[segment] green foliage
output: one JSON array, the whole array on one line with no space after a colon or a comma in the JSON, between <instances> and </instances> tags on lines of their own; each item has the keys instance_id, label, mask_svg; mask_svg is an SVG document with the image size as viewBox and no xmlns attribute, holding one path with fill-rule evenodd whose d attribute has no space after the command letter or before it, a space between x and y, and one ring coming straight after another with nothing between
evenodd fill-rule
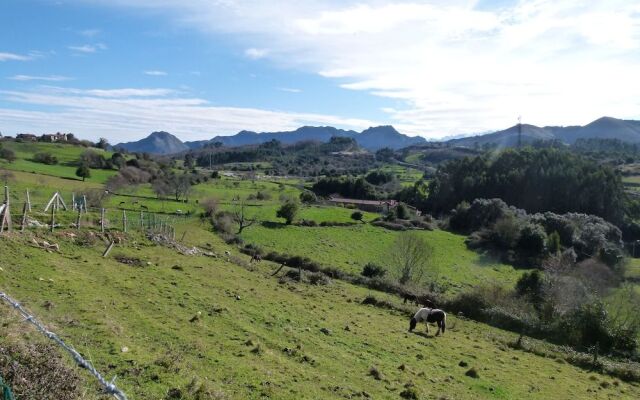
<instances>
[{"instance_id":1,"label":"green foliage","mask_svg":"<svg viewBox=\"0 0 640 400\"><path fill-rule=\"evenodd\" d=\"M355 220L356 221L362 221L363 217L363 213L359 211L356 211L351 214L351 219Z\"/></svg>"},{"instance_id":2,"label":"green foliage","mask_svg":"<svg viewBox=\"0 0 640 400\"><path fill-rule=\"evenodd\" d=\"M48 152L39 152L34 155L33 160L33 161L49 165L54 165L58 163L58 161L57 157Z\"/></svg>"},{"instance_id":3,"label":"green foliage","mask_svg":"<svg viewBox=\"0 0 640 400\"><path fill-rule=\"evenodd\" d=\"M559 233L557 231L553 231L552 233L548 235L547 242L547 248L549 253L553 254L558 253L561 249L561 241Z\"/></svg>"},{"instance_id":4,"label":"green foliage","mask_svg":"<svg viewBox=\"0 0 640 400\"><path fill-rule=\"evenodd\" d=\"M405 205L401 203L396 207L395 212L397 218L405 220L410 218L410 214L408 209Z\"/></svg>"},{"instance_id":5,"label":"green foliage","mask_svg":"<svg viewBox=\"0 0 640 400\"><path fill-rule=\"evenodd\" d=\"M91 171L89 167L85 164L83 163L77 168L76 172L76 176L81 177L84 182L86 178L92 177L91 176Z\"/></svg>"},{"instance_id":6,"label":"green foliage","mask_svg":"<svg viewBox=\"0 0 640 400\"><path fill-rule=\"evenodd\" d=\"M300 209L300 205L297 199L293 198L287 198L283 203L276 213L276 217L285 219L287 225L289 225L293 222L297 215Z\"/></svg>"},{"instance_id":7,"label":"green foliage","mask_svg":"<svg viewBox=\"0 0 640 400\"><path fill-rule=\"evenodd\" d=\"M369 183L375 185L380 185L388 183L394 181L394 176L392 173L381 171L372 171L365 176L365 180Z\"/></svg>"},{"instance_id":8,"label":"green foliage","mask_svg":"<svg viewBox=\"0 0 640 400\"><path fill-rule=\"evenodd\" d=\"M309 204L314 203L318 200L317 199L316 195L312 192L307 190L305 190L300 193L300 200L302 203Z\"/></svg>"},{"instance_id":9,"label":"green foliage","mask_svg":"<svg viewBox=\"0 0 640 400\"><path fill-rule=\"evenodd\" d=\"M14 162L17 158L15 153L13 150L5 148L0 148L0 159L4 159L10 163Z\"/></svg>"},{"instance_id":10,"label":"green foliage","mask_svg":"<svg viewBox=\"0 0 640 400\"><path fill-rule=\"evenodd\" d=\"M430 185L429 206L434 212L448 212L452 204L482 198L499 198L509 204L530 212L577 212L597 215L611 221L618 222L624 218L625 198L623 186L619 175L609 167L595 163L587 158L557 149L535 149L527 148L522 150L507 150L499 153L497 157L488 155L451 161L440 168Z\"/></svg>"},{"instance_id":11,"label":"green foliage","mask_svg":"<svg viewBox=\"0 0 640 400\"><path fill-rule=\"evenodd\" d=\"M539 225L531 224L527 224L522 228L518 242L518 247L531 254L539 254L543 253L545 249L545 245L547 238L546 234L543 228Z\"/></svg>"},{"instance_id":12,"label":"green foliage","mask_svg":"<svg viewBox=\"0 0 640 400\"><path fill-rule=\"evenodd\" d=\"M361 275L369 278L382 277L386 275L387 270L383 267L373 263L367 263L363 268Z\"/></svg>"},{"instance_id":13,"label":"green foliage","mask_svg":"<svg viewBox=\"0 0 640 400\"><path fill-rule=\"evenodd\" d=\"M317 194L321 196L328 196L336 193L347 198L364 199L376 199L375 187L362 178L341 177L339 178L322 178L312 186L312 190Z\"/></svg>"},{"instance_id":14,"label":"green foliage","mask_svg":"<svg viewBox=\"0 0 640 400\"><path fill-rule=\"evenodd\" d=\"M540 306L543 300L543 280L542 275L537 269L530 272L525 272L517 282L516 285L516 294L521 297L528 297L535 306Z\"/></svg>"}]
</instances>

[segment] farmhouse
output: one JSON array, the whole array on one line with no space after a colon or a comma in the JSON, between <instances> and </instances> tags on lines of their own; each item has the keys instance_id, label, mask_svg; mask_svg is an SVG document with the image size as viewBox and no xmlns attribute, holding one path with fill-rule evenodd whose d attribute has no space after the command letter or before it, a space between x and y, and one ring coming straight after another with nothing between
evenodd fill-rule
<instances>
[{"instance_id":1,"label":"farmhouse","mask_svg":"<svg viewBox=\"0 0 640 400\"><path fill-rule=\"evenodd\" d=\"M353 199L337 197L332 196L328 201L334 204L343 206L350 205L354 206L361 210L365 211L378 212L387 212L395 208L398 204L398 200L367 200Z\"/></svg>"},{"instance_id":2,"label":"farmhouse","mask_svg":"<svg viewBox=\"0 0 640 400\"><path fill-rule=\"evenodd\" d=\"M54 134L45 134L41 136L42 141L49 142L64 142L68 141L68 134L58 132Z\"/></svg>"},{"instance_id":3,"label":"farmhouse","mask_svg":"<svg viewBox=\"0 0 640 400\"><path fill-rule=\"evenodd\" d=\"M35 141L37 140L37 136L33 134L23 133L22 134L18 134L16 135L16 139L20 139L24 141Z\"/></svg>"}]
</instances>

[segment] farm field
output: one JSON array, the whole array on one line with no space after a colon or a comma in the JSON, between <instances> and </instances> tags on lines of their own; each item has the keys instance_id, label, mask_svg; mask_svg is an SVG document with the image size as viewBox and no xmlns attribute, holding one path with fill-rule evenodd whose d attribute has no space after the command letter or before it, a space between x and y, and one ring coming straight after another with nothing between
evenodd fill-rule
<instances>
[{"instance_id":1,"label":"farm field","mask_svg":"<svg viewBox=\"0 0 640 400\"><path fill-rule=\"evenodd\" d=\"M327 266L334 266L355 274L359 274L365 264L371 262L381 265L389 265L386 256L399 233L370 225L363 224L346 227L328 227L316 228L292 226L280 226L272 228L261 226L251 227L241 234L246 243L256 244L265 250L303 256ZM437 281L449 285L454 290L479 284L498 283L513 285L523 271L515 270L512 266L506 265L467 249L464 243L466 237L439 230L419 232L434 248L433 265Z\"/></svg>"},{"instance_id":2,"label":"farm field","mask_svg":"<svg viewBox=\"0 0 640 400\"><path fill-rule=\"evenodd\" d=\"M0 285L18 299L109 376L118 376L117 384L132 398L164 398L170 389L179 389L188 398L247 398L310 399L363 396L363 392L373 398L397 398L410 386L420 398L453 398L457 399L496 398L567 399L592 397L596 393L604 398L636 398L640 393L637 387L608 378L531 354L509 349L504 343L515 340L515 335L451 316L446 336L435 338L418 333L407 333L407 314L359 304L367 294L398 303L399 299L335 281L326 287L280 282L269 274L276 266L267 262L247 268L246 259L197 226L186 240L191 244L211 245L217 254L229 249L233 254L230 261L199 256L184 256L133 235L113 251L113 257L101 259L102 241L92 246L78 246L67 232L54 235L61 248L58 254L29 246L29 235L16 234L0 239L0 250L4 259ZM141 259L141 267L117 262L115 256ZM479 378L464 376L471 366L478 370ZM381 374L379 381L369 374L372 366ZM16 315L8 324L23 324ZM468 363L469 367L459 367L460 361Z\"/></svg>"},{"instance_id":3,"label":"farm field","mask_svg":"<svg viewBox=\"0 0 640 400\"><path fill-rule=\"evenodd\" d=\"M82 153L89 149L85 147L65 144L39 143L30 143L10 142L6 141L1 144L6 148L14 151L17 158L14 162L9 163L4 160L0 160L0 168L16 171L20 171L60 177L79 181L83 181L75 175L77 167L74 163L76 163ZM110 177L116 174L118 171L95 169L91 169L91 176L85 180L89 182L104 183ZM58 160L58 164L54 165L48 165L32 161L32 157L39 152L48 152L55 155ZM112 153L94 148L90 149L98 153L103 153L105 157L111 157Z\"/></svg>"}]
</instances>

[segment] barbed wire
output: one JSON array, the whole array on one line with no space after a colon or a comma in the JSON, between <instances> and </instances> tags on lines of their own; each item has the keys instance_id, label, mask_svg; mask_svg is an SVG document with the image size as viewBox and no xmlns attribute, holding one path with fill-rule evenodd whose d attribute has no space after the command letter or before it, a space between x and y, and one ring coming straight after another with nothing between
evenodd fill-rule
<instances>
[{"instance_id":1,"label":"barbed wire","mask_svg":"<svg viewBox=\"0 0 640 400\"><path fill-rule=\"evenodd\" d=\"M98 381L102 385L106 392L112 395L119 400L127 400L125 393L118 389L114 382L115 382L116 377L110 382L105 379L95 368L91 363L83 358L72 346L68 345L56 334L48 330L32 315L19 303L3 292L0 292L0 299L4 300L15 308L25 319L27 321L34 325L41 333L65 349L74 359L80 366L88 370Z\"/></svg>"}]
</instances>

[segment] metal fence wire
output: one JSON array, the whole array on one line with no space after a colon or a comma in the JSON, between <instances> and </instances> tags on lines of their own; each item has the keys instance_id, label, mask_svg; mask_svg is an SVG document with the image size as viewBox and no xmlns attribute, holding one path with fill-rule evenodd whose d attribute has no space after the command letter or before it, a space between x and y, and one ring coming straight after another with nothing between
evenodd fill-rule
<instances>
[{"instance_id":1,"label":"metal fence wire","mask_svg":"<svg viewBox=\"0 0 640 400\"><path fill-rule=\"evenodd\" d=\"M115 377L109 382L97 371L91 363L83 358L72 346L68 345L57 335L50 331L23 307L23 306L3 292L0 292L0 299L4 300L12 306L24 317L26 321L32 324L44 335L53 341L68 352L80 366L86 369L95 377L106 392L112 395L119 400L127 400L125 393L118 389L115 383ZM10 389L2 384L4 400L15 400ZM7 391L8 389L9 397L7 397Z\"/></svg>"}]
</instances>

